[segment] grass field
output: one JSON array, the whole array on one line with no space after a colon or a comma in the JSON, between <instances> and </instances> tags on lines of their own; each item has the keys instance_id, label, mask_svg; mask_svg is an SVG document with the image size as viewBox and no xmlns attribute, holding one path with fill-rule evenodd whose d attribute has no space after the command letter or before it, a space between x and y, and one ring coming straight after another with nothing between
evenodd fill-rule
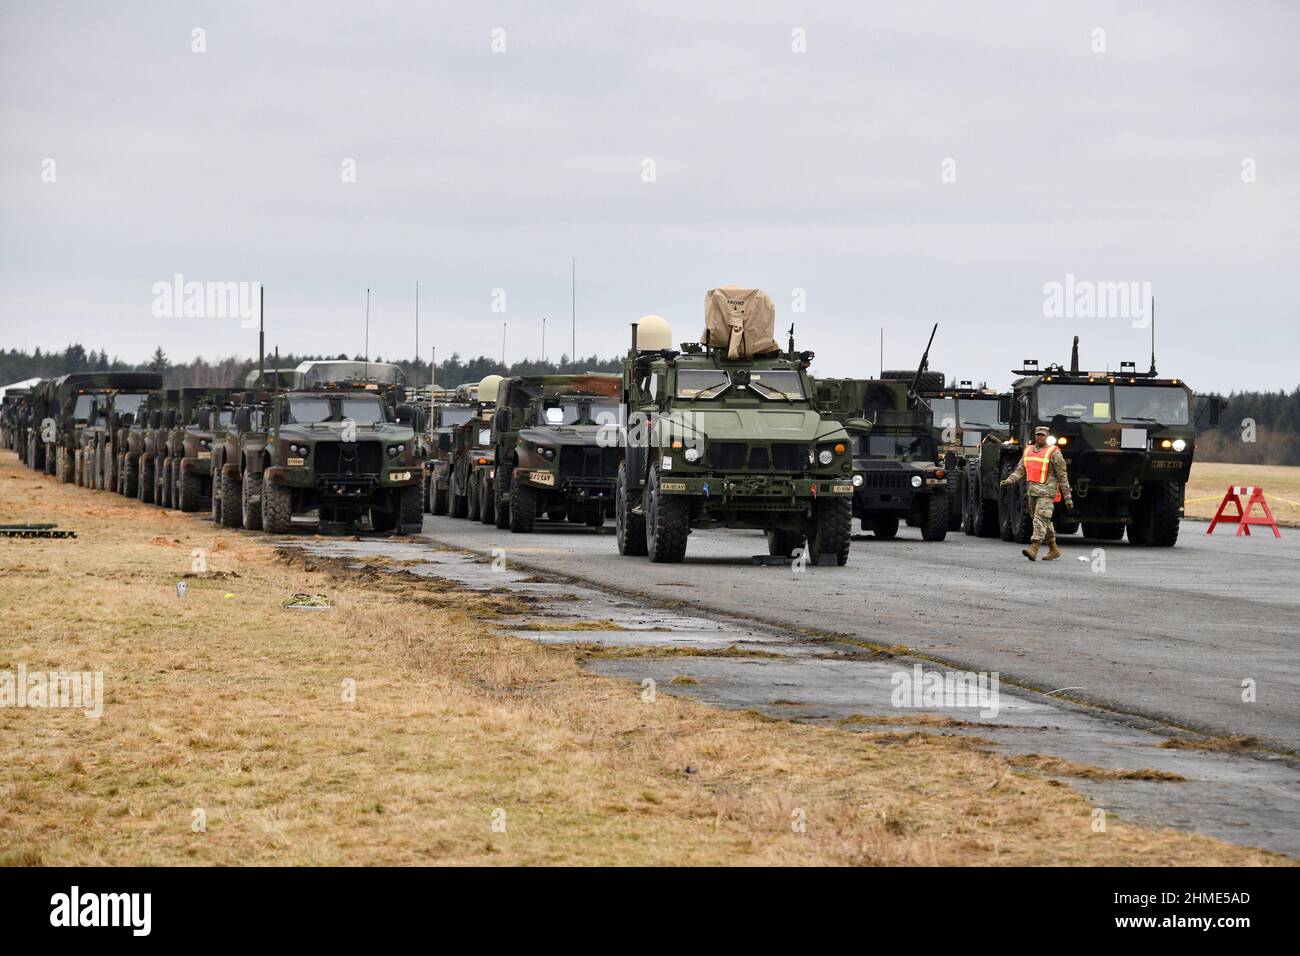
<instances>
[{"instance_id":1,"label":"grass field","mask_svg":"<svg viewBox=\"0 0 1300 956\"><path fill-rule=\"evenodd\" d=\"M1278 522L1300 527L1300 467L1235 464L1195 461L1192 467L1191 479L1187 487L1185 514L1189 517L1211 520L1229 486L1261 486L1273 514Z\"/></svg>"},{"instance_id":2,"label":"grass field","mask_svg":"<svg viewBox=\"0 0 1300 956\"><path fill-rule=\"evenodd\" d=\"M35 477L5 451L0 454L0 522L53 521L80 533L70 541L0 540L0 670L102 670L106 703L98 720L68 709L0 708L0 861L16 865L169 864L1263 864L1288 862L1280 857L1174 831L1145 829L1110 818L1105 832L1094 832L1090 803L1040 766L1014 767L976 741L922 726L869 735L720 711L662 693L648 703L634 683L594 676L578 666L578 649L542 645L497 634L492 620L528 612L510 593L470 592L405 574L356 572L282 556L250 534L216 530L206 521ZM295 591L324 595L328 612L288 611L282 602ZM207 571L192 572L193 549L206 551Z\"/></svg>"}]
</instances>

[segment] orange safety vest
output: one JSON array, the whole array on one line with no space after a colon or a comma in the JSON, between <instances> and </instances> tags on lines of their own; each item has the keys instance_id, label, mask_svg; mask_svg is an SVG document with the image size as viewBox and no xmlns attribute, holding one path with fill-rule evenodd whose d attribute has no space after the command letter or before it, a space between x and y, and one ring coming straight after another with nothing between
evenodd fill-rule
<instances>
[{"instance_id":1,"label":"orange safety vest","mask_svg":"<svg viewBox=\"0 0 1300 956\"><path fill-rule=\"evenodd\" d=\"M1027 482L1040 484L1046 482L1050 473L1050 461L1052 453L1056 450L1054 445L1046 445L1041 452L1031 445L1025 451L1023 460ZM1060 501L1062 496L1058 485L1054 501Z\"/></svg>"}]
</instances>

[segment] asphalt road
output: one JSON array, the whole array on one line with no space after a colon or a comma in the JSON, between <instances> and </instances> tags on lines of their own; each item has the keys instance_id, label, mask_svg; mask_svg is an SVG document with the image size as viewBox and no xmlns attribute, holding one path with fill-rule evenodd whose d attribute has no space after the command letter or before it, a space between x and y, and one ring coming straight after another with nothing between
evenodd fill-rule
<instances>
[{"instance_id":1,"label":"asphalt road","mask_svg":"<svg viewBox=\"0 0 1300 956\"><path fill-rule=\"evenodd\" d=\"M1204 523L1185 521L1174 549L1131 548L1126 544L1063 538L1063 559L1032 565L1019 555L1020 546L953 533L944 543L924 543L915 529L904 528L893 542L857 535L845 568L755 566L750 556L767 553L761 533L707 530L692 533L685 563L670 566L618 555L611 531L542 522L533 534L519 535L464 520L426 516L423 533L443 543L484 553L502 547L506 557L631 593L640 592L777 624L835 632L859 641L909 648L913 654L976 671L999 671L1003 680L1117 711L1215 735L1252 735L1274 749L1300 753L1300 574L1300 533L1287 529L1280 540L1258 530L1249 539L1221 530L1207 537ZM1252 682L1255 700L1243 701L1244 682Z\"/></svg>"}]
</instances>

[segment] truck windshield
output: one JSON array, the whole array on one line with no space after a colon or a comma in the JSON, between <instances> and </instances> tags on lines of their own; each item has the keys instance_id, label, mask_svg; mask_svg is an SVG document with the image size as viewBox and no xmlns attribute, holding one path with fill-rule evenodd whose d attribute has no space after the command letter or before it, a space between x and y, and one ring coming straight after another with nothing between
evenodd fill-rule
<instances>
[{"instance_id":1,"label":"truck windshield","mask_svg":"<svg viewBox=\"0 0 1300 956\"><path fill-rule=\"evenodd\" d=\"M135 414L147 396L143 393L117 393L114 397L114 409L119 414Z\"/></svg>"},{"instance_id":2,"label":"truck windshield","mask_svg":"<svg viewBox=\"0 0 1300 956\"><path fill-rule=\"evenodd\" d=\"M370 425L386 421L384 406L379 400L371 398L349 398L325 396L303 396L289 399L287 421L302 424L312 424L326 422L337 422L350 419L359 425Z\"/></svg>"},{"instance_id":3,"label":"truck windshield","mask_svg":"<svg viewBox=\"0 0 1300 956\"><path fill-rule=\"evenodd\" d=\"M1045 422L1061 415L1068 420L1096 423L1111 422L1110 395L1110 384L1081 385L1046 385L1039 387L1037 395L1038 419Z\"/></svg>"},{"instance_id":4,"label":"truck windshield","mask_svg":"<svg viewBox=\"0 0 1300 956\"><path fill-rule=\"evenodd\" d=\"M933 461L930 436L895 434L872 434L855 438L855 450L862 457L910 461Z\"/></svg>"},{"instance_id":5,"label":"truck windshield","mask_svg":"<svg viewBox=\"0 0 1300 956\"><path fill-rule=\"evenodd\" d=\"M562 399L556 402L548 402L543 412L545 424L556 425L595 424L599 425L616 424L618 419L618 404L612 400L568 400Z\"/></svg>"},{"instance_id":6,"label":"truck windshield","mask_svg":"<svg viewBox=\"0 0 1300 956\"><path fill-rule=\"evenodd\" d=\"M754 390L763 397L790 400L802 399L805 395L799 372L787 370L773 370L751 371L750 382Z\"/></svg>"},{"instance_id":7,"label":"truck windshield","mask_svg":"<svg viewBox=\"0 0 1300 956\"><path fill-rule=\"evenodd\" d=\"M678 369L677 374L676 397L685 399L708 398L718 397L725 391L730 381L726 373L720 370Z\"/></svg>"},{"instance_id":8,"label":"truck windshield","mask_svg":"<svg viewBox=\"0 0 1300 956\"><path fill-rule=\"evenodd\" d=\"M1185 425L1189 423L1189 406L1187 394L1183 389L1169 386L1124 386L1116 385L1114 389L1116 419L1121 422L1152 423L1172 425Z\"/></svg>"},{"instance_id":9,"label":"truck windshield","mask_svg":"<svg viewBox=\"0 0 1300 956\"><path fill-rule=\"evenodd\" d=\"M999 412L997 399L981 399L963 398L959 400L960 418L960 426L966 428L997 428L999 423ZM936 422L938 417L936 412Z\"/></svg>"},{"instance_id":10,"label":"truck windshield","mask_svg":"<svg viewBox=\"0 0 1300 956\"><path fill-rule=\"evenodd\" d=\"M462 424L470 420L471 414L471 409L466 407L442 407L439 411L439 419L440 427L450 426Z\"/></svg>"}]
</instances>

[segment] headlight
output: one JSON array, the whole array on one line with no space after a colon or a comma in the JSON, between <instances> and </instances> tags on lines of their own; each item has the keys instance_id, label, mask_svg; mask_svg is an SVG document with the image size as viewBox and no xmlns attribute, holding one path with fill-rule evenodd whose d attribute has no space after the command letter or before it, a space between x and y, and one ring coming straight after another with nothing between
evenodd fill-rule
<instances>
[{"instance_id":1,"label":"headlight","mask_svg":"<svg viewBox=\"0 0 1300 956\"><path fill-rule=\"evenodd\" d=\"M699 460L701 456L700 452L697 448L693 447L685 450L684 457L687 462L695 462Z\"/></svg>"},{"instance_id":2,"label":"headlight","mask_svg":"<svg viewBox=\"0 0 1300 956\"><path fill-rule=\"evenodd\" d=\"M555 452L553 448L545 446L537 446L536 451L547 460L554 460Z\"/></svg>"},{"instance_id":3,"label":"headlight","mask_svg":"<svg viewBox=\"0 0 1300 956\"><path fill-rule=\"evenodd\" d=\"M1051 446L1058 444L1058 440L1055 436L1050 435L1049 434L1045 440L1047 445Z\"/></svg>"},{"instance_id":4,"label":"headlight","mask_svg":"<svg viewBox=\"0 0 1300 956\"><path fill-rule=\"evenodd\" d=\"M387 448L387 455L393 459L397 458L405 447L401 445L392 445Z\"/></svg>"},{"instance_id":5,"label":"headlight","mask_svg":"<svg viewBox=\"0 0 1300 956\"><path fill-rule=\"evenodd\" d=\"M863 479L862 475L855 474L852 479L852 484L856 487L861 487L863 483Z\"/></svg>"},{"instance_id":6,"label":"headlight","mask_svg":"<svg viewBox=\"0 0 1300 956\"><path fill-rule=\"evenodd\" d=\"M823 449L818 454L818 461L823 465L828 465L832 463L834 455L830 449Z\"/></svg>"},{"instance_id":7,"label":"headlight","mask_svg":"<svg viewBox=\"0 0 1300 956\"><path fill-rule=\"evenodd\" d=\"M1186 441L1180 438L1175 440L1174 441L1172 446L1175 452L1181 452L1185 450L1186 446Z\"/></svg>"},{"instance_id":8,"label":"headlight","mask_svg":"<svg viewBox=\"0 0 1300 956\"><path fill-rule=\"evenodd\" d=\"M1068 436L1063 436L1055 440L1055 443L1059 446L1064 446L1068 444Z\"/></svg>"},{"instance_id":9,"label":"headlight","mask_svg":"<svg viewBox=\"0 0 1300 956\"><path fill-rule=\"evenodd\" d=\"M912 487L916 488L920 488L923 483L923 479L921 475L913 475L911 479L911 483Z\"/></svg>"}]
</instances>

